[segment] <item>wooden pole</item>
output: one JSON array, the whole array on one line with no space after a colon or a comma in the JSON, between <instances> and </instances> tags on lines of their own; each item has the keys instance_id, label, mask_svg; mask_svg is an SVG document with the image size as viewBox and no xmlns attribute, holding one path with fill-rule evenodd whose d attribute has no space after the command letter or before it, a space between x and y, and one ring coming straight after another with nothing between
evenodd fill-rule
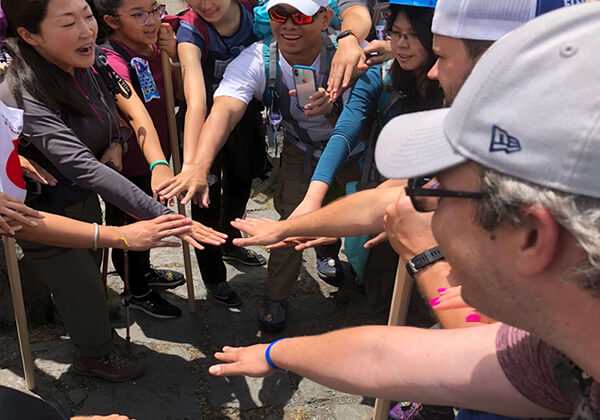
<instances>
[{"instance_id":1,"label":"wooden pole","mask_svg":"<svg viewBox=\"0 0 600 420\"><path fill-rule=\"evenodd\" d=\"M388 322L388 326L393 326L404 325L406 321L413 280L406 270L403 261L399 258L393 294ZM390 407L390 401L378 398L376 400L373 420L387 420Z\"/></svg>"},{"instance_id":2,"label":"wooden pole","mask_svg":"<svg viewBox=\"0 0 600 420\"><path fill-rule=\"evenodd\" d=\"M179 146L175 115L175 105L171 69L170 60L166 52L161 51L161 61L165 91L167 112L169 134L174 173L177 174L181 171L181 162L179 154ZM185 274L187 284L189 309L191 313L196 313L196 305L189 244L182 240L182 247L184 260ZM178 210L179 214L186 215L185 207L177 199Z\"/></svg>"},{"instance_id":3,"label":"wooden pole","mask_svg":"<svg viewBox=\"0 0 600 420\"><path fill-rule=\"evenodd\" d=\"M13 308L16 323L21 354L27 390L33 390L35 387L35 382L32 357L30 349L30 344L25 310L20 277L16 252L16 243L13 237L3 236L3 241L11 292Z\"/></svg>"}]
</instances>

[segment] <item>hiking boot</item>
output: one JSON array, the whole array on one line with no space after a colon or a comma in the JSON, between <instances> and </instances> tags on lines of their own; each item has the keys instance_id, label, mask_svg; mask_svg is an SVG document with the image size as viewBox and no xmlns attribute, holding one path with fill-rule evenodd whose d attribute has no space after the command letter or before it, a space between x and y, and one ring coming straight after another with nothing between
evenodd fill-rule
<instances>
[{"instance_id":1,"label":"hiking boot","mask_svg":"<svg viewBox=\"0 0 600 420\"><path fill-rule=\"evenodd\" d=\"M259 320L259 326L263 331L271 333L277 333L283 330L285 326L286 314L287 306L286 301L273 300L269 298L266 298L260 313Z\"/></svg>"},{"instance_id":2,"label":"hiking boot","mask_svg":"<svg viewBox=\"0 0 600 420\"><path fill-rule=\"evenodd\" d=\"M223 260L228 261L232 261L241 263L245 265L252 266L261 266L266 264L266 259L254 251L247 248L241 247L236 247L232 252L227 252L223 251Z\"/></svg>"},{"instance_id":3,"label":"hiking boot","mask_svg":"<svg viewBox=\"0 0 600 420\"><path fill-rule=\"evenodd\" d=\"M204 283L208 293L214 297L217 302L227 306L233 307L237 307L242 304L242 300L235 290L230 287L226 281L218 283Z\"/></svg>"},{"instance_id":4,"label":"hiking boot","mask_svg":"<svg viewBox=\"0 0 600 420\"><path fill-rule=\"evenodd\" d=\"M161 297L158 293L151 290L145 295L138 297L132 295L129 301L129 305L133 309L139 310L153 317L163 319L169 319L179 317L181 314L181 310Z\"/></svg>"},{"instance_id":5,"label":"hiking boot","mask_svg":"<svg viewBox=\"0 0 600 420\"><path fill-rule=\"evenodd\" d=\"M317 268L318 274L321 279L327 283L336 287L340 286L344 279L344 274L343 269L340 262L338 258L332 257L321 257L317 256Z\"/></svg>"},{"instance_id":6,"label":"hiking boot","mask_svg":"<svg viewBox=\"0 0 600 420\"><path fill-rule=\"evenodd\" d=\"M161 287L169 289L177 287L185 283L185 279L183 274L179 272L173 270L157 269L150 268L148 272L146 272L144 276L147 280L149 287Z\"/></svg>"},{"instance_id":7,"label":"hiking boot","mask_svg":"<svg viewBox=\"0 0 600 420\"><path fill-rule=\"evenodd\" d=\"M74 357L72 366L75 373L82 375L97 377L113 382L122 382L134 379L140 376L144 373L144 364L135 358L131 353L118 350L115 347L111 352L104 356L96 357L84 357L77 354Z\"/></svg>"}]
</instances>

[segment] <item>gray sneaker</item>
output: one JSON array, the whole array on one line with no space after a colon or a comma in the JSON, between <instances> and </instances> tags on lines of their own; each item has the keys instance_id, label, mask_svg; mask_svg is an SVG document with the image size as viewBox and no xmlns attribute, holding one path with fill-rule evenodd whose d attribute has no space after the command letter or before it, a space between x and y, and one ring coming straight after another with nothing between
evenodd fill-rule
<instances>
[{"instance_id":1,"label":"gray sneaker","mask_svg":"<svg viewBox=\"0 0 600 420\"><path fill-rule=\"evenodd\" d=\"M285 327L285 323L287 307L286 301L273 300L269 298L266 298L260 313L259 320L259 326L264 332L275 333L282 331Z\"/></svg>"},{"instance_id":2,"label":"gray sneaker","mask_svg":"<svg viewBox=\"0 0 600 420\"><path fill-rule=\"evenodd\" d=\"M242 300L240 296L229 286L227 282L222 282L218 283L204 283L208 293L214 297L216 301L224 305L233 307L237 307L242 304Z\"/></svg>"}]
</instances>

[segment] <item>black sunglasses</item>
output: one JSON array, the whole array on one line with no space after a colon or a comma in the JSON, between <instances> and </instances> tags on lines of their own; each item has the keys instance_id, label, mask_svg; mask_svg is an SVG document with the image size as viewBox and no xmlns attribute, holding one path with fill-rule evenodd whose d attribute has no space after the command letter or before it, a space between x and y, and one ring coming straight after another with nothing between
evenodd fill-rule
<instances>
[{"instance_id":1,"label":"black sunglasses","mask_svg":"<svg viewBox=\"0 0 600 420\"><path fill-rule=\"evenodd\" d=\"M428 212L435 211L438 205L439 199L443 197L478 199L486 198L486 194L479 192L472 192L451 190L443 189L434 177L428 176L429 177L413 178L408 180L408 184L405 188L406 194L410 197L413 207L420 212Z\"/></svg>"}]
</instances>

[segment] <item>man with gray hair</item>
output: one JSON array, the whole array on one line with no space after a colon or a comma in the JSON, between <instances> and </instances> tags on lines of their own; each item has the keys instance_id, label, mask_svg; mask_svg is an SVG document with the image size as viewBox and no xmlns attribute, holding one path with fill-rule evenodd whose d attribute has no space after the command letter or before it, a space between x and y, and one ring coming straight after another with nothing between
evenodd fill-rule
<instances>
[{"instance_id":1,"label":"man with gray hair","mask_svg":"<svg viewBox=\"0 0 600 420\"><path fill-rule=\"evenodd\" d=\"M481 58L450 108L405 115L393 119L382 131L376 153L378 166L386 176L396 178L422 177L410 181L404 199L420 211L435 211L431 228L451 267L450 282L461 284L463 298L485 314L505 322L475 328L431 331L399 327L357 327L318 336L291 338L244 348L225 347L216 357L226 363L210 367L211 374L265 376L286 368L332 388L358 394L457 406L517 417L567 416L584 419L598 418L600 414L600 193L600 82L598 44L600 37L600 4L595 3L558 10L523 26L501 40Z\"/></svg>"},{"instance_id":2,"label":"man with gray hair","mask_svg":"<svg viewBox=\"0 0 600 420\"><path fill-rule=\"evenodd\" d=\"M432 26L433 37L433 51L440 57L429 73L430 78L438 80L444 92L446 102L449 106L462 85L481 56L496 40L537 16L558 8L584 1L578 0L437 0ZM234 226L253 237L234 240L234 244L241 246L261 244L269 245L289 237L300 236L357 236L382 232L383 226L382 221L387 208L395 202L404 189L404 183L395 180L385 182L378 188L359 192L308 214L278 222L249 220L233 222ZM391 245L405 262L422 259L422 254L437 245L428 227L423 227L423 221L416 220L416 215L398 213L396 207L392 206L386 220L387 224L395 229L387 229ZM422 266L412 273L422 294L428 300L437 298L437 289L447 288L446 273L441 264L433 270ZM446 311L435 313L444 327L464 326L465 316L469 316L469 311ZM388 282L391 290L396 270L389 270ZM409 223L403 222L407 216L414 216ZM469 320L476 320L477 316L473 315ZM303 245L298 245L297 250L302 249Z\"/></svg>"}]
</instances>

